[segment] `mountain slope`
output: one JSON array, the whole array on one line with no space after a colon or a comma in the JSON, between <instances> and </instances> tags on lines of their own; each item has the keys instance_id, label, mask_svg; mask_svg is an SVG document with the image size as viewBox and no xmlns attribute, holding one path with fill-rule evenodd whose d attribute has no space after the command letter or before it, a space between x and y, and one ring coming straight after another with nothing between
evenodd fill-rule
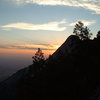
<instances>
[{"instance_id":1,"label":"mountain slope","mask_svg":"<svg viewBox=\"0 0 100 100\"><path fill-rule=\"evenodd\" d=\"M100 88L99 90L100 85L100 81L99 77L100 77L99 69L100 63L99 65L100 53L100 39L88 40L83 40L85 41L80 40L77 36L73 35L72 35L60 46L62 47L58 48L56 52L46 61L44 65L40 65L40 66L34 64L22 70L21 70L12 76L8 79L3 82L0 86L0 94L1 100L48 100L59 100L57 99L64 100L76 100L74 99L81 100L97 100L100 98L99 94Z\"/></svg>"}]
</instances>

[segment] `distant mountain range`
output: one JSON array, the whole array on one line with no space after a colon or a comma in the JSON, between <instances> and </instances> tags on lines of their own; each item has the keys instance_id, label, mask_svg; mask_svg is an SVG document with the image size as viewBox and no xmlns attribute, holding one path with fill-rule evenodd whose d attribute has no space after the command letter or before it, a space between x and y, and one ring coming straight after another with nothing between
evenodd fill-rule
<instances>
[{"instance_id":1,"label":"distant mountain range","mask_svg":"<svg viewBox=\"0 0 100 100\"><path fill-rule=\"evenodd\" d=\"M64 100L100 100L100 67L100 39L99 37L92 40L86 39L88 40L80 40L78 36L72 35L67 38L67 39L50 57L46 60L44 64L32 64L25 68L20 70L14 74L6 80L0 83L0 100L59 100L57 99Z\"/></svg>"}]
</instances>

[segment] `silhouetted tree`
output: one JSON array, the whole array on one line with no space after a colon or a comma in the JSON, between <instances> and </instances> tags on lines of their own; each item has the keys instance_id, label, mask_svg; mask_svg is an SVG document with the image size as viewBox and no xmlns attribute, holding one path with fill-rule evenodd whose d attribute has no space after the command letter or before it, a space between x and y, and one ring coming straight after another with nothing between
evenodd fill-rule
<instances>
[{"instance_id":1,"label":"silhouetted tree","mask_svg":"<svg viewBox=\"0 0 100 100\"><path fill-rule=\"evenodd\" d=\"M36 62L44 61L45 60L44 55L44 54L40 48L38 48L38 50L32 58L33 59L33 63L38 63Z\"/></svg>"},{"instance_id":2,"label":"silhouetted tree","mask_svg":"<svg viewBox=\"0 0 100 100\"><path fill-rule=\"evenodd\" d=\"M100 38L100 31L98 31L97 38Z\"/></svg>"},{"instance_id":3,"label":"silhouetted tree","mask_svg":"<svg viewBox=\"0 0 100 100\"><path fill-rule=\"evenodd\" d=\"M84 25L80 20L75 26L73 33L78 36L79 36L79 37L81 40L90 39L92 34L91 32L90 34L90 31L88 27L84 27Z\"/></svg>"},{"instance_id":4,"label":"silhouetted tree","mask_svg":"<svg viewBox=\"0 0 100 100\"><path fill-rule=\"evenodd\" d=\"M43 65L45 61L45 59L44 54L40 48L38 48L38 49L34 56L32 57L33 61L33 65L31 66L30 67L30 71L34 74L35 74L40 71L43 67Z\"/></svg>"}]
</instances>

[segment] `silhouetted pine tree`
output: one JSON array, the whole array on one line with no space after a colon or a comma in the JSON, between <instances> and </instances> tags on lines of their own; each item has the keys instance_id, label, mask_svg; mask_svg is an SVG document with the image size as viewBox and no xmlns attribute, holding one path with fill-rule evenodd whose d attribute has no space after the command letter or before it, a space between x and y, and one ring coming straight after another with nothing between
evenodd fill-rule
<instances>
[{"instance_id":1,"label":"silhouetted pine tree","mask_svg":"<svg viewBox=\"0 0 100 100\"><path fill-rule=\"evenodd\" d=\"M40 48L38 48L38 49L34 56L32 57L33 61L33 66L30 67L30 69L34 74L38 72L43 68L43 63L44 65L45 59L44 54Z\"/></svg>"},{"instance_id":2,"label":"silhouetted pine tree","mask_svg":"<svg viewBox=\"0 0 100 100\"><path fill-rule=\"evenodd\" d=\"M90 31L88 27L84 27L84 25L80 20L75 26L73 33L78 36L80 36L78 37L82 40L90 39L92 34L91 32L90 34Z\"/></svg>"},{"instance_id":3,"label":"silhouetted pine tree","mask_svg":"<svg viewBox=\"0 0 100 100\"><path fill-rule=\"evenodd\" d=\"M44 61L45 60L44 55L44 54L40 48L38 48L38 50L32 58L33 59L33 63L38 63L36 62Z\"/></svg>"}]
</instances>

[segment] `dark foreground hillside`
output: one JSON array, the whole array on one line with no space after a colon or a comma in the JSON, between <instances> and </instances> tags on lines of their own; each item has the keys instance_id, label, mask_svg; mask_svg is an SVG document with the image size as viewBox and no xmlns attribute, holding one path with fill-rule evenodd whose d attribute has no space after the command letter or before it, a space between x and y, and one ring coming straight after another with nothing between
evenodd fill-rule
<instances>
[{"instance_id":1,"label":"dark foreground hillside","mask_svg":"<svg viewBox=\"0 0 100 100\"><path fill-rule=\"evenodd\" d=\"M59 100L57 99L64 100L100 100L100 67L100 39L98 38L97 38L93 40L80 40L77 36L73 35L71 35L53 55L43 64L35 64L31 65L28 67L19 71L9 78L0 84L0 100Z\"/></svg>"}]
</instances>

